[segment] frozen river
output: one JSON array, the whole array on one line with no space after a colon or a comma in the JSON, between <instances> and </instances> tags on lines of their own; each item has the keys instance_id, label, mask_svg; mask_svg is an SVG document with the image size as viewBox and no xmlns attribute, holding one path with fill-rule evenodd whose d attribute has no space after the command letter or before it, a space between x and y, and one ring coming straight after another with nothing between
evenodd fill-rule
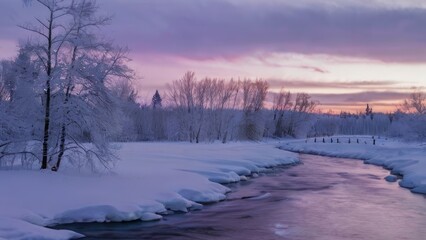
<instances>
[{"instance_id":1,"label":"frozen river","mask_svg":"<svg viewBox=\"0 0 426 240\"><path fill-rule=\"evenodd\" d=\"M225 201L207 206L202 210L183 214L167 215L159 222L142 222L95 224L74 224L58 226L58 228L66 228L85 234L88 239L302 239L340 239L367 239L371 240L396 239L424 240L426 235L426 196L413 194L407 190L399 187L397 183L388 183L382 179L390 172L377 166L365 165L362 161L356 160L322 157L310 155L300 155L303 164L289 168L278 168L267 174L230 186L233 190Z\"/></svg>"}]
</instances>

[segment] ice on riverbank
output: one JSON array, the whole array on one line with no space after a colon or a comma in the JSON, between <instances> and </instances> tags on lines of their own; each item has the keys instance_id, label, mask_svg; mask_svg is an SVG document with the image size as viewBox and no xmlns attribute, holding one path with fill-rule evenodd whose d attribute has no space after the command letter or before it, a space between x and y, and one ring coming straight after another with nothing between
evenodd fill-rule
<instances>
[{"instance_id":1,"label":"ice on riverbank","mask_svg":"<svg viewBox=\"0 0 426 240\"><path fill-rule=\"evenodd\" d=\"M276 143L191 144L185 143L125 143L119 152L120 161L113 173L102 175L88 175L65 169L61 172L19 171L1 171L0 176L0 239L65 239L81 237L81 235L68 231L60 231L40 227L64 223L79 222L99 222L141 220L153 220L161 218L161 214L170 210L184 212L202 207L201 203L216 202L224 199L228 188L220 184L244 180L246 175L263 171L268 167L284 164L292 164L298 161L297 154L286 152L276 148Z\"/></svg>"},{"instance_id":2,"label":"ice on riverbank","mask_svg":"<svg viewBox=\"0 0 426 240\"><path fill-rule=\"evenodd\" d=\"M282 149L296 152L335 157L349 158L365 160L366 163L378 165L390 169L392 174L402 175L403 179L399 182L400 186L408 188L413 192L426 194L426 150L425 146L419 143L407 143L393 139L381 138L369 136L334 136L336 137L328 137L324 138L324 143L322 138L317 138L316 143L314 138L306 140L292 140L286 142L281 145ZM331 142L331 138L333 138L334 142ZM338 138L340 143L336 143Z\"/></svg>"}]
</instances>

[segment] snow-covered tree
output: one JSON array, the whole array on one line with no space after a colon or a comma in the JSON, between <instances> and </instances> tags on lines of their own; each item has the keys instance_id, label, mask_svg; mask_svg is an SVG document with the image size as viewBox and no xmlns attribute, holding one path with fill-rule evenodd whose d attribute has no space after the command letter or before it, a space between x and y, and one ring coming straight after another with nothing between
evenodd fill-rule
<instances>
[{"instance_id":1,"label":"snow-covered tree","mask_svg":"<svg viewBox=\"0 0 426 240\"><path fill-rule=\"evenodd\" d=\"M35 2L44 8L47 14L46 18L36 18L38 25L29 24L21 26L35 35L35 39L28 44L27 48L34 59L40 66L38 79L42 82L42 104L44 109L41 163L41 170L51 167L54 172L58 170L64 157L68 158L70 162L81 166L85 165L95 169L100 165L109 169L112 157L108 145L108 140L113 132L118 132L118 100L111 90L115 82L131 79L133 75L127 64L126 50L116 47L109 43L101 40L97 31L108 23L111 18L98 16L96 2L92 0L71 1L55 0L36 0L25 2Z\"/></svg>"},{"instance_id":2,"label":"snow-covered tree","mask_svg":"<svg viewBox=\"0 0 426 240\"><path fill-rule=\"evenodd\" d=\"M39 133L41 128L41 103L40 92L36 91L36 80L38 77L37 66L30 57L28 49L24 46L22 46L16 59L8 61L3 61L0 79L0 165L4 167L12 167L15 165L20 165L26 167L31 167L33 163L39 161L40 157L34 149L41 147L39 140L41 136ZM5 91L1 88L6 85Z\"/></svg>"},{"instance_id":3,"label":"snow-covered tree","mask_svg":"<svg viewBox=\"0 0 426 240\"><path fill-rule=\"evenodd\" d=\"M14 70L13 62L8 60L3 60L1 61L0 62L0 100L3 101L12 101L14 96L14 94L16 87L16 77L15 68Z\"/></svg>"},{"instance_id":4,"label":"snow-covered tree","mask_svg":"<svg viewBox=\"0 0 426 240\"><path fill-rule=\"evenodd\" d=\"M49 153L51 141L50 127L51 123L51 108L52 92L56 87L53 85L60 80L61 74L60 68L62 63L60 58L64 50L64 44L72 30L72 28L64 27L62 20L64 19L67 14L67 7L63 1L55 0L34 0L47 11L46 21L36 18L38 25L29 24L21 26L24 29L35 34L38 40L33 42L30 46L32 51L37 57L37 59L41 64L42 75L44 87L43 106L44 104L44 125L42 145L42 154L41 169L47 169L48 167ZM24 1L28 3L32 1Z\"/></svg>"}]
</instances>

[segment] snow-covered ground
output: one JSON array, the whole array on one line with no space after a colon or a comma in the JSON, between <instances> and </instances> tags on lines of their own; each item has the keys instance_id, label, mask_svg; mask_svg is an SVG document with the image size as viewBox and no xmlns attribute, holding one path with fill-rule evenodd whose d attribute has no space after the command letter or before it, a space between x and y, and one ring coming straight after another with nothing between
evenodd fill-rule
<instances>
[{"instance_id":1,"label":"snow-covered ground","mask_svg":"<svg viewBox=\"0 0 426 240\"><path fill-rule=\"evenodd\" d=\"M373 140L372 136L336 136L324 138L325 142L323 144L323 138L318 138L316 143L313 138L307 140L290 140L280 145L282 149L296 152L312 154L335 157L349 158L365 160L366 163L382 166L391 170L392 174L400 175L404 178L399 182L400 186L408 188L413 192L426 194L426 146L422 143L408 143L395 139L380 138L376 136L376 145L373 145ZM388 177L388 181L393 181L392 177ZM333 137L333 143L330 141ZM336 142L339 138L339 143Z\"/></svg>"},{"instance_id":2,"label":"snow-covered ground","mask_svg":"<svg viewBox=\"0 0 426 240\"><path fill-rule=\"evenodd\" d=\"M0 239L65 239L82 237L80 234L64 230L54 230L43 227L64 223L79 222L95 222L142 220L152 220L161 218L161 214L168 210L177 211L185 211L202 208L202 203L222 201L229 189L220 183L226 183L244 180L253 173L264 171L269 167L281 164L292 164L298 162L297 154L276 149L277 142L263 143L251 143L212 144L166 143L125 143L119 151L119 161L114 173L98 175L78 173L67 168L60 172L17 170L0 172Z\"/></svg>"}]
</instances>

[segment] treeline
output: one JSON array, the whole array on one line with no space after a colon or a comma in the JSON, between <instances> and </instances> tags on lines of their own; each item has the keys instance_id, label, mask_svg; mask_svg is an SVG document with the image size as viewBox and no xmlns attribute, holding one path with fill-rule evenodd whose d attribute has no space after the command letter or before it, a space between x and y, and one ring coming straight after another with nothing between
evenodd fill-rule
<instances>
[{"instance_id":1,"label":"treeline","mask_svg":"<svg viewBox=\"0 0 426 240\"><path fill-rule=\"evenodd\" d=\"M417 91L411 94L410 98L404 101L399 109L392 113L384 113L376 112L367 104L364 112L354 113L342 112L338 115L320 113L315 109L319 103L315 101L306 93L299 93L293 94L287 91L273 92L269 91L267 82L262 80L229 80L213 78L205 78L197 80L194 72L188 72L181 78L171 83L161 95L158 91L154 94L151 104L141 106L134 102L127 102L126 119L127 133L123 133L115 140L122 141L186 141L194 143L220 141L224 143L231 141L252 140L256 141L265 138L297 137L301 138L338 135L379 135L403 138L409 140L422 140L426 138L425 116L423 111L425 102L424 93Z\"/></svg>"},{"instance_id":2,"label":"treeline","mask_svg":"<svg viewBox=\"0 0 426 240\"><path fill-rule=\"evenodd\" d=\"M7 168L18 166L28 168L36 167L57 171L63 166L63 162L74 167L94 169L112 168L115 159L110 142L125 141L186 141L195 143L216 141L259 140L265 137L297 136L304 133L301 129L308 128L307 121L316 105L307 94L292 94L284 91L274 94L272 106L265 107L268 96L268 83L263 80L230 80L207 78L197 80L193 72L188 72L181 78L171 83L163 95L164 101L157 91L153 98L153 104L144 107L137 103L137 93L132 85L134 74L127 66L126 50L106 41L102 37L100 30L110 22L110 17L97 14L98 8L94 0L71 1L35 0L26 3L32 2L45 10L45 16L20 27L32 34L30 40L20 46L16 59L0 61L0 167Z\"/></svg>"},{"instance_id":3,"label":"treeline","mask_svg":"<svg viewBox=\"0 0 426 240\"><path fill-rule=\"evenodd\" d=\"M364 112L354 113L343 112L338 115L326 114L317 114L314 119L311 129L307 134L308 137L330 136L338 134L343 135L375 135L401 138L410 141L424 141L426 138L426 117L424 109L426 109L426 97L425 93L416 88L410 95L408 99L404 100L398 108L394 112L388 113L375 113L368 104Z\"/></svg>"},{"instance_id":4,"label":"treeline","mask_svg":"<svg viewBox=\"0 0 426 240\"><path fill-rule=\"evenodd\" d=\"M264 137L302 136L309 127L310 119L317 103L310 99L310 95L303 93L292 94L284 91L277 93L269 93L267 80L243 80L208 78L197 80L194 72L187 72L183 77L169 84L162 98L158 91L154 94L152 104L142 106L132 101L128 101L126 105L126 133L121 134L117 140L124 141L187 141L192 143L219 141L223 142L243 140L260 140ZM130 89L123 92L132 92ZM266 106L269 102L271 106Z\"/></svg>"},{"instance_id":5,"label":"treeline","mask_svg":"<svg viewBox=\"0 0 426 240\"><path fill-rule=\"evenodd\" d=\"M18 166L29 168L36 167L58 171L64 162L75 167L95 169L112 167L115 159L110 142L135 141L186 141L194 143L219 141L224 142L245 140L256 141L266 137L301 137L340 134L363 134L386 135L418 139L426 139L425 114L425 97L422 91L416 91L404 103L401 111L388 115L373 112L368 106L365 113L355 115L343 113L339 116L315 113L317 103L306 93L270 92L268 82L263 80L205 78L197 80L194 72L186 72L184 76L168 85L165 91L154 93L151 105L141 105L137 103L137 93L132 84L135 75L127 66L126 50L104 40L99 31L110 22L110 17L97 15L98 6L91 0L71 1L33 0L36 4L45 9L46 16L37 19L31 24L20 26L31 34L31 40L21 45L16 59L0 61L0 168Z\"/></svg>"}]
</instances>

